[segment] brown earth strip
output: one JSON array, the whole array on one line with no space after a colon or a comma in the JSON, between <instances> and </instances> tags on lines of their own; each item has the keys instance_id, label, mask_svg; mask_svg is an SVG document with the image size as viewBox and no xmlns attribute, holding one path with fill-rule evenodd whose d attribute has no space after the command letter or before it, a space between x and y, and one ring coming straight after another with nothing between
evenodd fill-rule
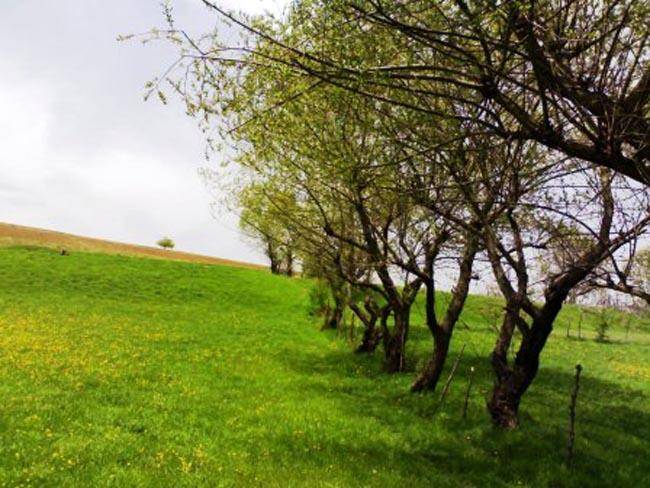
<instances>
[{"instance_id":1,"label":"brown earth strip","mask_svg":"<svg viewBox=\"0 0 650 488\"><path fill-rule=\"evenodd\" d=\"M21 246L35 246L56 249L65 249L69 252L73 251L93 252L162 259L182 261L197 263L236 266L255 269L266 269L266 266L232 260L213 257L178 251L165 250L153 247L115 242L107 240L79 236L61 232L12 224L0 223L0 247Z\"/></svg>"}]
</instances>

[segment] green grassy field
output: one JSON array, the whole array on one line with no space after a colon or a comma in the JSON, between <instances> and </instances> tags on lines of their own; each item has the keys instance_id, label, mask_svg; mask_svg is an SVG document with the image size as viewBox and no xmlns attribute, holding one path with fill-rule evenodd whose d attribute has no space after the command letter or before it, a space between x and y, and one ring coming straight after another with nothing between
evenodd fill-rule
<instances>
[{"instance_id":1,"label":"green grassy field","mask_svg":"<svg viewBox=\"0 0 650 488\"><path fill-rule=\"evenodd\" d=\"M509 433L494 431L483 407L491 382L487 358L495 336L491 326L500 305L492 298L472 297L453 343L452 359L465 343L465 353L445 403L438 406L438 395L412 395L407 392L414 373L392 376L381 373L380 358L352 355L349 339L318 331L319 321L308 314L309 282L273 276L266 271L84 253L63 256L45 249L12 248L0 250L0 478L2 485L72 486L574 486L643 486L650 473L650 329L637 317L626 332L622 316L611 332L612 343L595 342L594 315L585 314L581 340L564 337L567 324L576 324L580 313L575 307L562 315L545 354L539 375L522 404L522 429ZM585 369L579 400L575 465L570 472L563 466L568 402L575 363L581 362ZM417 307L409 353L413 369L424 360L431 343ZM478 368L467 420L460 419L470 365Z\"/></svg>"}]
</instances>

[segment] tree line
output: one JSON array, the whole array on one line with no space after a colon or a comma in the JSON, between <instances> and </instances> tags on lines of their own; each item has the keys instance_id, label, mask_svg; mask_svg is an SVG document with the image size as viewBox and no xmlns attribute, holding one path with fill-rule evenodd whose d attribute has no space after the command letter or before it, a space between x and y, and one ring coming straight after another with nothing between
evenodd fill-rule
<instances>
[{"instance_id":1,"label":"tree line","mask_svg":"<svg viewBox=\"0 0 650 488\"><path fill-rule=\"evenodd\" d=\"M201 0L217 18L220 29L197 38L176 27L170 7L165 8L168 27L151 34L179 45L180 58L166 74L149 85L151 92L169 89L182 96L189 115L198 118L216 154L225 159L221 174L229 173L229 195L240 210L242 228L261 242L274 272L292 274L297 267L326 286L333 305L323 310L327 327L339 327L347 309L365 326L358 352L371 353L382 347L386 372L398 373L406 370L411 309L418 295L424 294L426 325L433 341L429 360L412 383L412 391L435 390L472 283L492 277L505 301L501 322L490 358L495 382L487 407L496 426L517 428L520 402L536 376L545 346L562 306L576 294L605 287L648 300L647 281L637 271L648 255L639 252L650 221L650 93L649 4L627 0L464 1L296 0L281 17L236 15L209 1ZM451 286L449 301L440 305L436 291L443 281Z\"/></svg>"}]
</instances>

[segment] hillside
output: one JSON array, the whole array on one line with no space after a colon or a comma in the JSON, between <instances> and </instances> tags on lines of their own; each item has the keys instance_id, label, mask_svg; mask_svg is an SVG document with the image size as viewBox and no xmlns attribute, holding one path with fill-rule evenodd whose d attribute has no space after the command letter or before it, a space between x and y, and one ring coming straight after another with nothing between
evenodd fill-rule
<instances>
[{"instance_id":1,"label":"hillside","mask_svg":"<svg viewBox=\"0 0 650 488\"><path fill-rule=\"evenodd\" d=\"M60 250L92 252L173 260L209 264L220 264L257 269L264 269L264 266L255 264L177 251L168 250L152 247L79 236L56 231L5 223L0 223L0 247L19 246L36 246Z\"/></svg>"},{"instance_id":2,"label":"hillside","mask_svg":"<svg viewBox=\"0 0 650 488\"><path fill-rule=\"evenodd\" d=\"M353 334L337 337L319 330L319 321L308 314L309 281L274 276L259 270L79 252L63 257L53 250L11 247L0 250L0 485L47 486L514 486L643 486L650 468L650 338L646 324L634 317L619 316L610 332L612 343L594 341L597 317L584 312L579 340L574 329L582 311L570 307L562 316L544 357L539 377L524 400L521 430L505 434L491 429L484 406L491 379L487 357L494 340L493 323L501 304L488 297L471 297L450 355L455 359L463 343L467 347L445 402L439 405L438 396L408 394L412 373L390 376L381 372L380 357L352 355ZM585 366L578 407L575 467L570 472L562 464L566 439L567 407L575 363ZM431 343L417 308L410 349L411 371L424 360ZM476 368L466 421L460 417L471 366ZM569 323L574 330L566 337Z\"/></svg>"}]
</instances>

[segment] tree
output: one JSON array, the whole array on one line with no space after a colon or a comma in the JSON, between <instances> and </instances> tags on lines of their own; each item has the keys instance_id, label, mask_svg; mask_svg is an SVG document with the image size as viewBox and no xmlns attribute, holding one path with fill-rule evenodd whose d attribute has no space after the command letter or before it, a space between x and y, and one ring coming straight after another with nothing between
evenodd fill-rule
<instances>
[{"instance_id":1,"label":"tree","mask_svg":"<svg viewBox=\"0 0 650 488\"><path fill-rule=\"evenodd\" d=\"M242 20L206 0L205 4L250 34L235 48L211 35L195 41L173 27L164 34L182 45L183 76L170 84L185 98L189 114L201 117L206 128L218 117L221 137L237 156L232 159L264 180L277 181L296 197L301 211L291 216L300 237L322 255L350 298L360 289L376 292L389 305L394 327L381 323L388 370L403 371L410 308L420 288L426 288L427 323L434 339L431 359L413 389L435 388L456 323L468 292L476 253L484 252L507 304L492 358L496 382L489 405L494 422L501 427L516 427L521 399L536 375L540 358L555 319L570 293L613 255L644 232L647 225L648 103L650 96L644 7L629 0L596 3L579 0L532 2L405 2L303 0L293 3L287 17ZM453 257L457 264L456 285L444 316L435 314L435 272L439 261ZM369 331L377 320L377 310L350 300ZM512 362L507 354L519 330L518 352Z\"/></svg>"},{"instance_id":2,"label":"tree","mask_svg":"<svg viewBox=\"0 0 650 488\"><path fill-rule=\"evenodd\" d=\"M371 291L364 290L362 295L363 309L354 299L350 302L349 307L360 320L364 327L364 331L361 343L357 348L355 352L360 353L373 353L382 340L384 331L387 329L387 321L391 312L390 305L379 296ZM380 328L376 327L379 320Z\"/></svg>"},{"instance_id":3,"label":"tree","mask_svg":"<svg viewBox=\"0 0 650 488\"><path fill-rule=\"evenodd\" d=\"M634 0L575 0L513 1L505 0L384 2L380 0L329 1L303 0L293 3L289 14L281 20L260 17L254 22L231 14L210 0L202 0L213 12L255 37L279 48L271 57L262 52L256 63L276 69L287 69L313 78L314 84L331 83L359 95L435 117L467 119L467 112L480 111L480 117L474 118L485 130L505 140L534 141L565 156L580 159L618 172L646 185L650 182L650 121L647 113L650 102L650 39L647 34L648 4ZM219 64L228 69L251 61L236 54L257 49L255 43L233 47L216 43L207 50L172 27L168 35L187 48L184 55L207 62L212 75ZM435 101L444 97L463 110L441 111ZM372 56L348 47L362 44ZM297 97L300 93L294 92L285 98Z\"/></svg>"},{"instance_id":4,"label":"tree","mask_svg":"<svg viewBox=\"0 0 650 488\"><path fill-rule=\"evenodd\" d=\"M648 115L650 100L650 46L646 28L650 9L644 2L612 0L597 2L582 0L441 2L435 5L425 1L410 2L406 5L367 0L354 2L351 9L365 21L400 34L420 51L432 50L447 61L443 64L424 62L385 66L354 67L363 72L381 72L378 82L387 82L396 89L425 89L434 80L445 79L452 92L441 96L453 96L467 106L481 105L484 109L483 125L494 134L510 139L532 140L570 157L575 157L618 172L645 184L650 184L650 125ZM420 102L417 107L426 111L426 103Z\"/></svg>"},{"instance_id":5,"label":"tree","mask_svg":"<svg viewBox=\"0 0 650 488\"><path fill-rule=\"evenodd\" d=\"M397 274L396 256L404 255L407 236L427 237L411 224L411 217L418 213L411 201L389 187L395 168L381 162L397 158L396 152L373 132L375 119L370 117L372 107L342 91L331 88L308 92L300 104L286 104L272 113L265 109L282 95L287 84L301 82L276 72L271 78L265 70L258 72L251 69L230 101L232 122L239 130L229 133L247 150L238 152L237 164L254 172L262 179L273 179L300 196L301 214L294 216L294 224L301 237L303 247L317 242L321 256L329 256L327 261L337 268L338 276L348 284L373 290L381 295L390 306L393 321L392 328L383 320L382 338L386 357L386 369L391 372L403 371L406 367L405 347L409 331L410 309L422 284L421 278L406 270ZM365 264L368 268L363 270L347 266L354 254L364 256L356 262ZM370 271L377 281L364 277ZM292 214L283 212L282 218ZM237 103L238 111L231 109ZM347 289L336 286L334 290Z\"/></svg>"},{"instance_id":6,"label":"tree","mask_svg":"<svg viewBox=\"0 0 650 488\"><path fill-rule=\"evenodd\" d=\"M253 183L238 190L238 204L240 211L240 227L250 238L259 243L270 262L270 269L273 274L284 274L291 277L294 272L294 244L291 230L286 223L278 217L281 212L290 212L294 203L290 193L283 193L271 184Z\"/></svg>"},{"instance_id":7,"label":"tree","mask_svg":"<svg viewBox=\"0 0 650 488\"><path fill-rule=\"evenodd\" d=\"M473 118L487 131L505 140L534 141L567 157L577 158L618 172L646 185L650 183L650 121L648 117L650 101L650 40L647 34L648 4L632 0L610 0L595 2L590 0L498 1L487 0L430 2L422 0L405 3L368 0L321 2L304 0L295 4L284 25L291 26L291 36L280 36L278 28L242 21L210 1L202 0L214 11L251 33L280 47L282 51L265 62L284 65L318 80L346 88L354 93L436 117L467 119L467 113L479 108L481 116ZM324 48L348 45L363 38L375 43L377 56L361 56L356 50ZM463 110L441 111L435 101L445 97Z\"/></svg>"},{"instance_id":8,"label":"tree","mask_svg":"<svg viewBox=\"0 0 650 488\"><path fill-rule=\"evenodd\" d=\"M323 329L339 329L343 324L346 309L353 301L352 297L354 284L367 272L361 270L361 266L352 250L338 242L329 240L317 230L311 232L301 240L301 245L299 253L302 262L303 276L310 278L314 278L320 282L326 284L328 291L327 303L323 310L324 318ZM334 304L330 305L330 299Z\"/></svg>"},{"instance_id":9,"label":"tree","mask_svg":"<svg viewBox=\"0 0 650 488\"><path fill-rule=\"evenodd\" d=\"M174 241L168 237L163 237L163 238L158 241L157 240L157 245L164 249L172 249L176 246L175 245Z\"/></svg>"},{"instance_id":10,"label":"tree","mask_svg":"<svg viewBox=\"0 0 650 488\"><path fill-rule=\"evenodd\" d=\"M411 132L423 122L407 111L379 106L372 100L358 97L347 90L311 84L292 68L266 63L282 53L275 42L259 42L245 66L232 60L229 65L240 73L236 77L227 69L216 72L204 68L205 57L193 60L190 72L194 82L173 85L184 95L190 113L203 115L205 122L216 115L220 117L221 136L237 155L237 164L251 171L264 181L281 181L287 190L301 193L301 203L312 209L294 220L292 224L300 235L303 263L318 263L316 275L325 277L329 284L335 304L326 323L336 326L340 323L345 306L349 306L365 325L365 339L362 349L372 349L379 335L383 341L387 368L392 373L406 368L405 350L409 329L410 309L421 287L426 287L426 315L434 346L431 359L413 386L414 391L435 388L446 358L454 326L459 317L468 293L473 261L479 247L476 221L468 218L474 227L469 231L463 227L457 236L447 221L446 215L463 213L457 202L458 189L450 189L444 170L436 170L430 158L413 157L405 131ZM450 257L458 253L459 272L450 303L442 318L436 315L436 284L434 270L437 260ZM353 51L381 57L374 44L358 38ZM363 308L349 298L360 290L366 290ZM269 220L277 224L293 213L282 211ZM425 134L437 142L440 138L432 126ZM378 307L375 294L386 303ZM388 319L391 314L394 323L391 330ZM374 329L380 318L381 332ZM254 215L266 214L256 208ZM298 96L287 96L288 89Z\"/></svg>"},{"instance_id":11,"label":"tree","mask_svg":"<svg viewBox=\"0 0 650 488\"><path fill-rule=\"evenodd\" d=\"M492 355L495 384L488 407L494 421L499 427L512 428L518 426L518 410L522 398L537 374L541 355L556 318L570 292L599 267L601 263L632 239L645 232L650 220L650 207L645 189L632 186L628 191L646 202L639 208L633 198L614 199L614 185L625 185L625 178L613 176L610 171L585 169L579 163L560 174L547 174L548 165L531 164L539 159L518 151L510 158L501 160L505 165L498 173L495 167L478 172L492 195L500 195L501 204L484 216L483 238L494 275L506 302L504 318ZM558 248L569 248L579 241L579 247L555 268L539 269L534 262L547 261L543 256L556 254ZM512 363L507 356L516 329L522 338ZM467 199L479 203L477 196L467 193ZM541 301L534 301L533 295L541 296ZM576 228L580 233L580 239L576 239Z\"/></svg>"}]
</instances>

